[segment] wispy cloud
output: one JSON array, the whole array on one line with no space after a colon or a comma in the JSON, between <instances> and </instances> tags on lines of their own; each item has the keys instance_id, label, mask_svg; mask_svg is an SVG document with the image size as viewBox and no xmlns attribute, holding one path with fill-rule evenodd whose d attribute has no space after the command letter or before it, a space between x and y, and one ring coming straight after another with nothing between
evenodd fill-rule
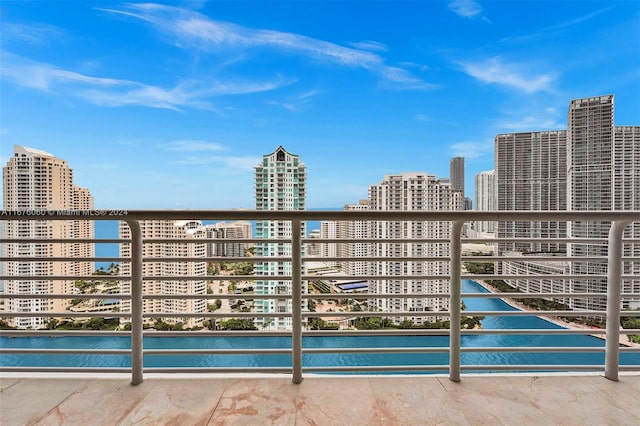
<instances>
[{"instance_id":1,"label":"wispy cloud","mask_svg":"<svg viewBox=\"0 0 640 426\"><path fill-rule=\"evenodd\" d=\"M97 105L112 107L132 105L178 110L183 108L214 109L209 100L217 96L246 94L269 91L290 84L279 76L270 81L218 81L214 82L194 80L182 81L172 87L166 88L129 80L90 76L59 68L48 64L32 61L8 52L1 52L3 65L0 69L2 77L16 84L47 92L68 95L86 100Z\"/></svg>"},{"instance_id":2,"label":"wispy cloud","mask_svg":"<svg viewBox=\"0 0 640 426\"><path fill-rule=\"evenodd\" d=\"M423 80L414 76L407 70L395 67L387 66L381 70L381 74L384 78L381 83L381 85L386 86L392 85L398 88L418 90L430 90L438 87L438 85L426 82Z\"/></svg>"},{"instance_id":3,"label":"wispy cloud","mask_svg":"<svg viewBox=\"0 0 640 426\"><path fill-rule=\"evenodd\" d=\"M192 156L176 161L176 164L192 166L201 165L218 164L228 169L224 173L242 174L248 171L252 171L261 161L261 157L253 156L197 156L199 157Z\"/></svg>"},{"instance_id":4,"label":"wispy cloud","mask_svg":"<svg viewBox=\"0 0 640 426\"><path fill-rule=\"evenodd\" d=\"M121 9L99 9L103 11L137 18L147 22L169 36L177 46L202 52L218 53L225 52L237 54L238 49L270 49L295 55L311 58L317 61L363 69L376 74L392 88L421 90L430 89L434 86L413 75L408 71L387 65L383 57L376 53L387 49L383 44L371 41L356 43L355 47L347 47L330 42L298 34L265 29L252 29L228 22L214 20L200 13L185 9L157 4L128 4Z\"/></svg>"},{"instance_id":5,"label":"wispy cloud","mask_svg":"<svg viewBox=\"0 0 640 426\"><path fill-rule=\"evenodd\" d=\"M545 108L535 108L535 111L509 111L505 117L496 121L495 127L498 132L510 132L533 131L551 130L566 129L565 117L556 108L550 107Z\"/></svg>"},{"instance_id":6,"label":"wispy cloud","mask_svg":"<svg viewBox=\"0 0 640 426\"><path fill-rule=\"evenodd\" d=\"M48 45L52 40L62 36L65 32L60 28L52 25L42 24L24 24L8 22L4 22L1 31L4 44L8 41L19 41L34 45Z\"/></svg>"},{"instance_id":7,"label":"wispy cloud","mask_svg":"<svg viewBox=\"0 0 640 426\"><path fill-rule=\"evenodd\" d=\"M172 151L189 152L223 151L228 149L224 146L216 142L212 142L200 140L178 140L176 141L172 141L164 144L160 144L159 148Z\"/></svg>"},{"instance_id":8,"label":"wispy cloud","mask_svg":"<svg viewBox=\"0 0 640 426\"><path fill-rule=\"evenodd\" d=\"M449 9L454 13L461 17L470 19L477 18L481 18L488 22L489 22L488 18L484 15L484 11L481 5L477 1L473 0L451 0L448 4Z\"/></svg>"},{"instance_id":9,"label":"wispy cloud","mask_svg":"<svg viewBox=\"0 0 640 426\"><path fill-rule=\"evenodd\" d=\"M413 117L414 120L421 122L428 122L432 120L432 118L424 114L422 114L418 113L420 114L415 114Z\"/></svg>"},{"instance_id":10,"label":"wispy cloud","mask_svg":"<svg viewBox=\"0 0 640 426\"><path fill-rule=\"evenodd\" d=\"M473 159L485 156L493 153L493 141L489 140L484 141L466 141L452 144L449 148L453 155L454 156L459 156L464 157L469 159Z\"/></svg>"},{"instance_id":11,"label":"wispy cloud","mask_svg":"<svg viewBox=\"0 0 640 426\"><path fill-rule=\"evenodd\" d=\"M388 51L388 46L382 43L376 41L368 40L367 41L363 41L350 43L351 46L357 49L362 50L375 51L380 52L384 52Z\"/></svg>"},{"instance_id":12,"label":"wispy cloud","mask_svg":"<svg viewBox=\"0 0 640 426\"><path fill-rule=\"evenodd\" d=\"M554 73L549 72L536 74L526 71L531 69L530 65L514 63L506 63L499 57L494 57L487 60L476 62L468 62L460 64L464 72L480 81L484 83L501 85L527 93L533 93L543 91L551 91L552 85L556 77Z\"/></svg>"},{"instance_id":13,"label":"wispy cloud","mask_svg":"<svg viewBox=\"0 0 640 426\"><path fill-rule=\"evenodd\" d=\"M265 101L265 104L280 107L289 111L294 112L299 111L309 104L312 98L313 98L321 92L318 90L314 89L293 96L289 96L283 100L269 100Z\"/></svg>"},{"instance_id":14,"label":"wispy cloud","mask_svg":"<svg viewBox=\"0 0 640 426\"><path fill-rule=\"evenodd\" d=\"M528 41L535 38L556 34L559 30L577 25L590 20L595 17L611 9L611 6L603 9L593 12L547 27L539 29L529 34L504 38L500 41L519 42Z\"/></svg>"}]
</instances>

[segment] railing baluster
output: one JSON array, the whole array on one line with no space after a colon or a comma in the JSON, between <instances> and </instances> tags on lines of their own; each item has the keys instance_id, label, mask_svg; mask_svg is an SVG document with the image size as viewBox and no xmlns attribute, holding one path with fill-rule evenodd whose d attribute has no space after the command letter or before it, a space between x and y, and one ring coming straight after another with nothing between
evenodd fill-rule
<instances>
[{"instance_id":1,"label":"railing baluster","mask_svg":"<svg viewBox=\"0 0 640 426\"><path fill-rule=\"evenodd\" d=\"M610 380L617 381L619 370L619 357L620 323L622 271L622 238L625 227L632 222L626 221L614 221L611 225L608 241L608 268L607 291L606 334L605 369L605 377Z\"/></svg>"},{"instance_id":2,"label":"railing baluster","mask_svg":"<svg viewBox=\"0 0 640 426\"><path fill-rule=\"evenodd\" d=\"M285 220L290 222L292 229L290 257L281 257L280 260L292 262L291 274L278 276L282 280L291 280L291 312L285 313L272 312L264 313L267 317L282 317L291 318L292 324L291 331L274 332L262 331L246 334L242 332L225 332L227 336L248 337L264 335L291 336L292 340L291 346L292 362L291 368L269 367L223 367L183 368L167 369L167 371L210 372L222 372L255 371L267 372L292 373L292 383L297 384L303 382L303 349L302 340L304 324L302 315L308 315L303 310L303 297L307 297L303 292L303 279L310 280L312 276L306 275L302 256L304 252L304 243L316 242L304 237L301 232L304 219L317 219L320 213L325 220L386 220L400 216L403 221L412 220L449 221L452 225L450 237L421 240L415 240L416 243L450 244L450 274L443 276L417 276L405 275L398 278L407 281L418 279L450 279L450 294L432 294L427 296L445 298L450 297L450 308L449 317L451 325L450 330L425 331L419 330L373 331L323 331L317 335L333 336L342 333L349 335L379 335L389 336L415 334L436 335L448 335L450 340L449 347L439 347L432 352L449 352L449 379L458 383L461 379L461 371L477 370L509 370L517 371L550 370L561 370L574 371L579 370L602 371L603 365L535 365L461 365L461 353L474 352L484 352L490 349L494 352L546 352L551 350L561 352L590 352L592 348L572 347L560 350L553 347L530 347L524 348L507 346L498 348L478 347L461 348L461 335L501 334L507 335L516 334L541 334L545 335L566 334L606 334L606 346L599 351L605 353L604 375L607 379L617 381L620 371L638 371L638 364L620 366L620 354L638 353L637 349L620 347L619 342L620 336L626 334L639 334L640 330L621 330L619 321L623 315L631 315L631 312L620 312L622 298L639 298L638 292L622 293L623 282L628 279L637 279L639 274L635 270L623 275L625 264L640 261L637 256L623 256L625 244L640 244L640 238L623 238L625 227L631 223L638 223L640 216L640 211L628 212L495 212L486 215L480 212L301 212L229 212L209 211L196 213L192 211L164 212L155 212L137 211L116 218L127 223L131 231L131 240L106 240L111 243L125 243L131 245L131 257L126 259L105 257L29 257L29 253L24 253L17 257L13 257L3 254L0 262L43 262L47 259L54 262L77 261L114 261L131 262L131 276L122 275L105 278L111 281L131 281L131 293L122 299L131 301L131 312L112 312L107 315L125 319L130 317L131 325L131 350L126 352L131 354L131 368L113 368L75 367L29 367L0 365L0 371L85 371L124 372L131 373L131 385L142 384L144 372L156 372L163 369L144 369L143 349L143 323L145 316L152 318L156 317L203 316L214 319L221 318L228 314L215 313L187 312L151 313L147 314L143 312L143 302L146 297L166 297L166 294L145 297L143 293L143 279L151 280L156 278L149 276L143 276L143 262L149 261L154 262L154 258L144 259L142 255L143 249L143 238L139 221L155 218L159 220L174 220L179 217L186 218L197 216L202 219L223 218L234 219L243 218L248 219ZM508 221L523 220L554 220L607 221L611 222L608 238L589 238L573 239L569 238L553 239L522 239L531 242L562 242L578 244L597 244L602 247L608 243L608 253L607 257L608 267L607 274L589 275L576 275L577 279L607 279L607 300L606 313L602 309L575 311L541 311L536 314L542 315L546 314L574 316L579 315L606 316L606 330L553 329L533 330L526 329L522 330L460 330L460 324L462 315L461 308L461 279L476 276L473 274L461 275L463 267L461 260L483 260L479 258L462 256L462 245L461 234L464 223L477 219L488 219ZM441 371L448 368L444 365L400 366L370 366L354 365L356 366L324 367L308 367L310 371L340 372L345 371L418 371L425 370ZM105 337L118 335L118 332L97 332L82 330L75 331L15 330L2 330L0 336L38 337L43 336L73 336L74 340L86 335ZM20 356L29 353L41 353L47 355L73 352L91 354L98 353L93 349L60 349L56 350L46 349L9 348L0 349L0 353L14 353ZM393 348L336 348L335 353L360 353L367 352L410 353L421 352L421 348L409 348L397 347ZM68 281L71 277L64 275L42 275L31 271L32 275L20 275L0 276L0 280L13 280L20 279L26 281L43 280ZM6 299L67 299L74 296L67 294L38 294L37 289L28 293L2 295ZM73 243L77 240L67 239L8 239L0 238L0 243L20 245L37 243L48 244L54 241L61 244ZM97 318L104 314L98 311L83 312L69 311L62 312L50 312L46 316L71 318L84 317ZM601 293L541 293L536 296L560 297L573 298L580 297L601 298L606 296ZM39 318L44 315L42 311L17 312L8 310L0 313L0 319L14 316L18 318L29 317ZM70 214L55 213L48 220L77 220L85 218L90 221L94 213ZM521 311L497 311L491 310L486 312L478 311L465 313L477 315L510 315L531 316L531 312ZM381 316L395 316L410 317L416 314L412 311L392 312L363 312L359 314L364 317ZM596 262L604 262L604 256L595 256L575 257L567 256L558 258L563 261ZM2 212L2 220L13 220L17 221L38 220L34 212L32 219L26 218L24 213ZM425 297L414 293L402 295L386 293L361 295L365 298L374 298ZM432 258L416 258L405 256L397 260L401 262L416 261L431 262L439 261L437 256ZM345 239L322 239L318 242L339 243L343 242L360 243L367 240ZM384 239L378 240L382 244L394 244L415 241L413 239L399 238L390 240ZM99 299L111 298L106 294L93 295L89 294L80 294L74 297L84 300L92 298ZM181 294L172 296L178 299L202 299L202 294ZM169 257L167 261L178 262L182 261L197 262L201 261L200 257L187 258ZM289 349L265 350L255 349L256 354L267 355L282 351L288 353ZM361 259L358 257L344 258L345 261L377 261L376 255ZM167 238L159 241L175 242L200 243L200 239L179 240ZM232 313L241 318L260 316L254 312ZM562 277L573 279L572 275L546 274L547 280ZM245 276L231 276L226 278L233 280L257 279L257 277ZM94 280L95 276L77 276L73 279L87 281ZM178 280L193 280L201 276L183 276L173 277ZM508 293L497 294L493 293L481 297L510 297ZM204 355L206 351L189 349L183 352ZM321 317L332 316L336 314L324 312L310 315ZM161 350L151 355L170 355L171 350ZM232 293L218 296L224 299L236 298ZM478 278L491 278L495 275L477 274ZM541 256L535 256L530 258L542 261L547 260ZM384 279L373 274L368 280ZM515 274L515 278L529 277L527 275ZM504 260L518 260L517 258L506 256ZM487 260L502 259L496 256L490 256ZM439 316L443 313L431 312L431 316ZM326 296L312 295L311 300ZM347 298L347 294L341 293L338 298ZM203 335L217 335L217 333L197 333ZM212 350L212 354L221 354L220 350ZM273 295L264 295L268 298L283 296ZM196 332L183 331L186 336ZM316 348L308 353L320 353ZM103 352L107 355L114 351L107 350ZM494 277L510 277L503 274ZM167 332L168 334L175 337L176 333ZM162 336L164 332L158 332L158 337ZM85 242L90 243L95 240L89 239ZM236 350L222 350L230 353ZM270 261L261 259L252 261ZM322 353L329 350L322 348ZM486 238L479 241L487 242ZM180 353L177 348L174 353ZM519 242L517 238L512 242ZM377 239L372 243L378 243ZM533 296L529 294L523 297Z\"/></svg>"},{"instance_id":3,"label":"railing baluster","mask_svg":"<svg viewBox=\"0 0 640 426\"><path fill-rule=\"evenodd\" d=\"M131 372L132 376L131 385L137 385L143 382L143 284L142 280L143 262L142 258L143 250L142 235L140 225L137 220L125 220L131 231L131 318Z\"/></svg>"},{"instance_id":4,"label":"railing baluster","mask_svg":"<svg viewBox=\"0 0 640 426\"><path fill-rule=\"evenodd\" d=\"M449 377L451 381L460 382L460 375L461 353L460 349L461 343L460 333L461 315L461 235L464 222L455 220L452 224L450 246L450 313L450 372Z\"/></svg>"},{"instance_id":5,"label":"railing baluster","mask_svg":"<svg viewBox=\"0 0 640 426\"><path fill-rule=\"evenodd\" d=\"M303 381L302 374L302 298L302 282L301 278L302 274L302 265L301 224L301 220L292 220L292 383L299 384Z\"/></svg>"}]
</instances>

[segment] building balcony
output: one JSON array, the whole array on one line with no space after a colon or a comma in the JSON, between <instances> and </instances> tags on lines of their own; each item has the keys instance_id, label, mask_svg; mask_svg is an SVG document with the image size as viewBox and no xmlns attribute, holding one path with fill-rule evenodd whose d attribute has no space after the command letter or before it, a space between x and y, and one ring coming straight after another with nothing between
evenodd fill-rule
<instances>
[{"instance_id":1,"label":"building balcony","mask_svg":"<svg viewBox=\"0 0 640 426\"><path fill-rule=\"evenodd\" d=\"M129 263L130 275L86 276L19 276L20 281L90 281L99 278L126 284L131 293L44 294L4 293L2 318L61 320L81 318L121 320L119 330L32 330L10 329L0 331L2 418L8 424L173 424L422 424L547 423L570 424L637 424L640 419L640 348L626 337L640 335L640 328L621 328L621 320L640 317L637 311L622 309L640 302L640 276L637 257L623 255L623 249L640 244L640 239L623 238L624 229L640 217L640 212L541 212L202 211L131 211L125 216L100 216L97 211L80 215L52 214L51 220L124 220L131 228L131 240L57 240L52 243L128 244L129 257L47 257L50 262L85 261ZM293 237L286 240L242 240L248 243L279 243L291 247L291 255L207 259L214 262L289 263L287 275L206 275L170 277L172 281L209 281L217 289L249 281L257 289L256 282L279 282L284 292L189 294L144 294L142 286L168 277L143 275L143 264L162 262L202 262L202 257L142 257L142 245L160 242L143 240L138 221L147 219L290 221ZM554 257L553 262L598 262L607 265L605 272L571 275L553 270L545 274L467 272L469 264L524 260L522 256L484 256L462 254L466 244L497 244L497 239L465 238L461 235L464 222L517 221L611 222L609 235L571 241L566 238L531 238L508 242L606 245L606 256ZM303 222L320 220L449 222L450 233L445 237L415 236L408 238L309 239L302 235ZM445 254L424 255L407 250L392 258L372 255L325 257L304 255L301 247L305 244L377 244L446 246ZM60 310L11 311L11 307L32 299L58 301L68 299L121 301L120 309L111 312ZM366 262L388 272L389 263L420 266L392 273L352 276L339 272L328 280L311 269L316 262ZM510 280L554 280L569 283L547 293L516 293L501 290L491 293L473 281ZM604 299L603 309L569 310L550 308L533 312L518 304L530 299ZM396 288L437 288L438 293L373 292L338 292L332 282L349 281L400 283ZM182 306L205 306L195 301L220 299L227 310L200 312L143 311L144 305L157 307L162 299L189 301ZM146 328L160 318L172 324L203 317L209 326L201 330L161 331ZM250 321L260 325L251 330L221 330L221 324L231 319ZM570 284L586 280L604 283L603 291L576 291ZM446 328L407 327L405 321L416 320L460 325ZM255 300L253 311L230 311L229 300ZM604 328L558 322L564 319L600 318ZM2 257L3 264L46 261L31 254L21 257ZM309 282L326 281L332 293L307 292ZM2 238L2 245L43 243L44 239ZM3 212L2 221L43 219ZM162 242L202 244L216 239L166 240ZM482 317L482 327L466 327L466 319ZM386 328L374 326L386 319L396 323ZM396 306L394 311L380 311L374 306ZM498 303L497 308L482 307L489 299ZM315 327L323 323L337 325L337 329ZM538 264L545 259L533 255L528 258ZM16 280L16 276L2 275L1 281ZM414 306L443 306L418 311Z\"/></svg>"}]
</instances>

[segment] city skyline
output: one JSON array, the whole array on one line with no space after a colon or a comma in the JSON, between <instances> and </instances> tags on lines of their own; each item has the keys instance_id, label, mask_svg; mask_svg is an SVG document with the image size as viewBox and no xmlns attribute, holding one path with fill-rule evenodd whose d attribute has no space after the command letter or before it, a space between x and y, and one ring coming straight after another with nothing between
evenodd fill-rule
<instances>
[{"instance_id":1,"label":"city skyline","mask_svg":"<svg viewBox=\"0 0 640 426\"><path fill-rule=\"evenodd\" d=\"M68 161L78 185L92 189L97 208L251 208L253 204L253 173L263 154L281 146L303 158L308 169L308 208L338 207L365 198L368 186L384 175L410 171L449 176L448 164L441 158L465 157L465 196L473 198L474 175L493 168L493 138L500 133L566 129L567 100L609 94L616 95L616 126L640 123L640 54L640 6L633 2L501 2L460 0L430 2L255 2L182 2L151 4L99 2L3 3L1 60L2 119L0 125L0 162L5 165L15 144L44 150Z\"/></svg>"}]
</instances>

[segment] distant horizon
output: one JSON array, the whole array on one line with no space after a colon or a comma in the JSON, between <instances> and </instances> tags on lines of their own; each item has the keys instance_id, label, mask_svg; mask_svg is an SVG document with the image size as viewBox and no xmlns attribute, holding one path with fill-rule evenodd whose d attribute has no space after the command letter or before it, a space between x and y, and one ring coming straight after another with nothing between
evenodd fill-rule
<instances>
[{"instance_id":1,"label":"distant horizon","mask_svg":"<svg viewBox=\"0 0 640 426\"><path fill-rule=\"evenodd\" d=\"M355 203L367 197L368 186L381 182L385 175L406 172L425 172L440 178L449 177L449 159L460 156L465 158L465 196L474 200L474 175L494 168L494 136L504 133L566 129L566 116L571 99L614 94L616 125L640 125L640 3L631 1L527 1L453 0L429 1L199 2L125 3L92 0L80 2L2 2L0 89L2 93L0 162L4 166L12 154L14 144L42 150L67 161L74 172L74 184L90 189L97 209L254 209L254 166L279 146L297 155L307 167L307 207L319 209Z\"/></svg>"}]
</instances>

